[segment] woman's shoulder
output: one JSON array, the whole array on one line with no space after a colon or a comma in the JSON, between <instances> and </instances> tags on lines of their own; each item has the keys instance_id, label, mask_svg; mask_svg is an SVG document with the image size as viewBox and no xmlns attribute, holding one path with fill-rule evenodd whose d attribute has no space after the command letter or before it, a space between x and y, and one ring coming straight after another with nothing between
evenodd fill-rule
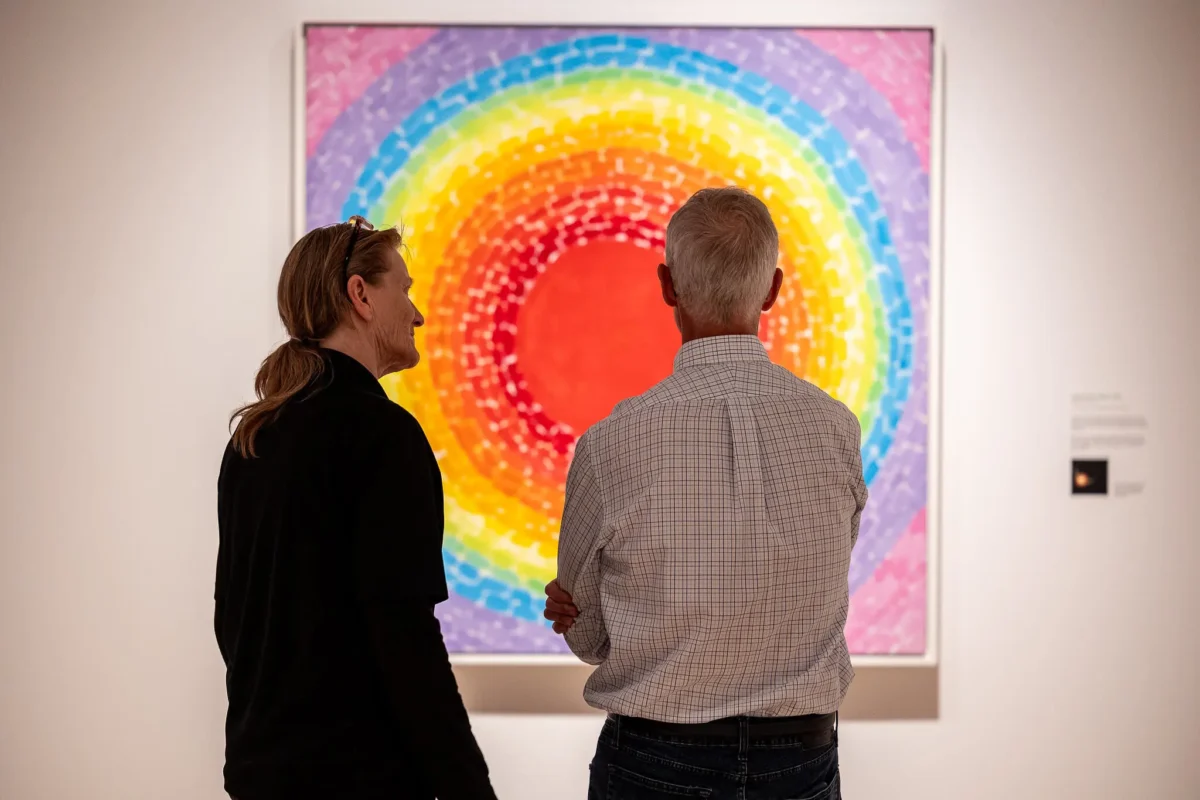
<instances>
[{"instance_id":1,"label":"woman's shoulder","mask_svg":"<svg viewBox=\"0 0 1200 800\"><path fill-rule=\"evenodd\" d=\"M357 417L362 434L368 437L413 443L426 444L427 438L421 422L410 410L386 397L370 397L362 405L362 413Z\"/></svg>"}]
</instances>

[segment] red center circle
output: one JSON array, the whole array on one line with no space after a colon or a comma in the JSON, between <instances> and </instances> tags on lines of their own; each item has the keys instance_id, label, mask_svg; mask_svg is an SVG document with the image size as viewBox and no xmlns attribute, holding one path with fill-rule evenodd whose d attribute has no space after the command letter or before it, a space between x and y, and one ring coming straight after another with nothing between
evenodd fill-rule
<instances>
[{"instance_id":1,"label":"red center circle","mask_svg":"<svg viewBox=\"0 0 1200 800\"><path fill-rule=\"evenodd\" d=\"M655 272L660 259L656 252L627 241L599 240L568 249L535 280L517 315L516 361L532 395L549 417L571 426L579 434L609 414L617 402L644 391L669 375L680 340L671 309L664 304Z\"/></svg>"}]
</instances>

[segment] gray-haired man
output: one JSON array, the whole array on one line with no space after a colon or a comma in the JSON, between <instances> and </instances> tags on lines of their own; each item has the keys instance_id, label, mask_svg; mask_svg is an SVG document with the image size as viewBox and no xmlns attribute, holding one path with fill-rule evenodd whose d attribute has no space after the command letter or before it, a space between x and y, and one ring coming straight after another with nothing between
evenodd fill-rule
<instances>
[{"instance_id":1,"label":"gray-haired man","mask_svg":"<svg viewBox=\"0 0 1200 800\"><path fill-rule=\"evenodd\" d=\"M559 578L548 586L546 615L581 660L598 666L584 692L589 704L609 712L592 765L590 797L840 798L835 714L853 675L845 639L850 556L867 496L861 463L859 422L846 406L772 362L757 335L761 314L775 304L784 274L778 268L778 234L765 203L739 188L698 191L673 217L666 232L666 262L658 271L664 300L673 310L683 341L670 376L640 396L625 401L579 438L569 473L559 545Z\"/></svg>"}]
</instances>

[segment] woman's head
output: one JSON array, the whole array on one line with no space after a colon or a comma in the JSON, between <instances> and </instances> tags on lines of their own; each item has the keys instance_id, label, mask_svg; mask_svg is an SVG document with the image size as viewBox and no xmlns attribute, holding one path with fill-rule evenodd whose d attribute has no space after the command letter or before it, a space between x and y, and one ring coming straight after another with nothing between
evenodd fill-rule
<instances>
[{"instance_id":1,"label":"woman's head","mask_svg":"<svg viewBox=\"0 0 1200 800\"><path fill-rule=\"evenodd\" d=\"M364 220L354 217L350 222L314 229L298 241L285 259L278 286L277 301L280 316L290 339L264 360L254 384L259 400L236 411L233 419L240 419L233 442L243 456L255 455L254 440L261 427L276 418L286 402L312 383L324 370L325 362L318 349L324 345L353 355L378 377L417 365L419 357L414 340L414 329L425 322L409 297L410 277L400 251L403 244L400 232L393 227L376 231Z\"/></svg>"},{"instance_id":2,"label":"woman's head","mask_svg":"<svg viewBox=\"0 0 1200 800\"><path fill-rule=\"evenodd\" d=\"M404 242L395 227L376 231L363 219L356 217L349 222L312 230L296 244L284 263L278 290L279 314L289 335L302 342L329 344L353 351L379 376L415 366L419 359L413 340L413 330L425 321L408 296L411 280L400 251Z\"/></svg>"}]
</instances>

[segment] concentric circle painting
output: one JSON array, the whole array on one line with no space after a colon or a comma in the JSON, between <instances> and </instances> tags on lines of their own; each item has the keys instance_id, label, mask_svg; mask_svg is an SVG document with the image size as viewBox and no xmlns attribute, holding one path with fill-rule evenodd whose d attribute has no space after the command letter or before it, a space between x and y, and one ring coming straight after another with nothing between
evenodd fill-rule
<instances>
[{"instance_id":1,"label":"concentric circle painting","mask_svg":"<svg viewBox=\"0 0 1200 800\"><path fill-rule=\"evenodd\" d=\"M698 188L736 184L765 200L780 231L784 291L759 331L774 361L847 403L863 423L863 464L871 494L852 561L847 636L854 655L929 655L931 614L927 511L930 468L931 186L932 37L930 30L329 26L304 29L301 227L305 230L360 214L378 225L402 226L415 297L428 322L417 334L423 360L416 369L383 379L387 393L419 418L439 459L446 488L444 562L452 597L437 610L451 654L540 655L570 652L542 617L543 587L556 573L556 537L567 471L577 437L618 403L668 376L679 341L670 310L661 303L655 276L670 215Z\"/></svg>"}]
</instances>

